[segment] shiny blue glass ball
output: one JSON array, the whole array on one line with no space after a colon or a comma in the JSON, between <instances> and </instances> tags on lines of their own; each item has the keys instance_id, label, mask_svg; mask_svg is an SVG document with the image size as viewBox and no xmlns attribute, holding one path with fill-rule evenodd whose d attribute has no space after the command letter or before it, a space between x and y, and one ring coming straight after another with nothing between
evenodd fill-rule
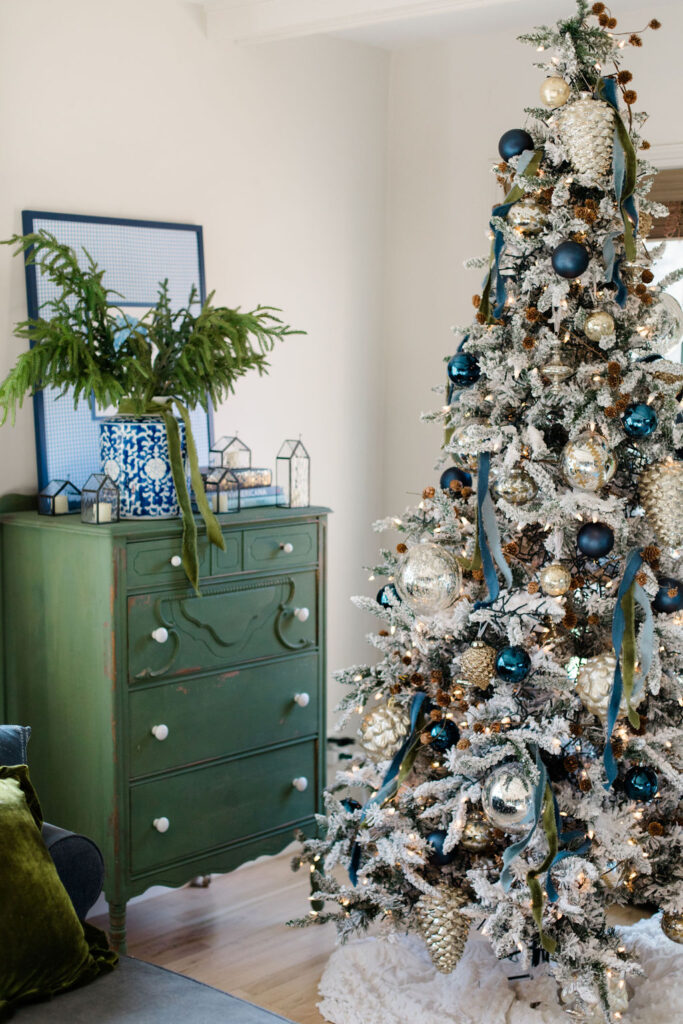
<instances>
[{"instance_id":1,"label":"shiny blue glass ball","mask_svg":"<svg viewBox=\"0 0 683 1024\"><path fill-rule=\"evenodd\" d=\"M449 361L447 367L448 376L451 382L458 388L463 388L471 386L479 379L481 371L477 358L472 353L466 352L456 352Z\"/></svg>"},{"instance_id":2,"label":"shiny blue glass ball","mask_svg":"<svg viewBox=\"0 0 683 1024\"><path fill-rule=\"evenodd\" d=\"M457 743L460 736L459 730L456 724L450 719L446 719L435 723L430 729L430 744L433 749L439 752L444 752Z\"/></svg>"},{"instance_id":3,"label":"shiny blue glass ball","mask_svg":"<svg viewBox=\"0 0 683 1024\"><path fill-rule=\"evenodd\" d=\"M400 602L401 599L396 588L393 584L387 584L379 590L376 596L377 603L385 608L389 608L392 606L390 602L389 595L393 598L394 602Z\"/></svg>"},{"instance_id":4,"label":"shiny blue glass ball","mask_svg":"<svg viewBox=\"0 0 683 1024\"><path fill-rule=\"evenodd\" d=\"M577 278L587 270L590 260L590 253L582 244L572 241L565 241L556 247L552 254L551 260L553 268L558 275L567 279Z\"/></svg>"},{"instance_id":5,"label":"shiny blue glass ball","mask_svg":"<svg viewBox=\"0 0 683 1024\"><path fill-rule=\"evenodd\" d=\"M448 467L441 475L439 484L442 491L449 493L451 492L451 484L457 482L461 483L463 487L471 487L472 483L472 478L471 474L457 467Z\"/></svg>"},{"instance_id":6,"label":"shiny blue glass ball","mask_svg":"<svg viewBox=\"0 0 683 1024\"><path fill-rule=\"evenodd\" d=\"M533 140L530 134L522 129L511 129L504 133L501 137L498 144L498 150L500 155L503 160L508 161L513 157L519 155L526 150L534 150L534 145Z\"/></svg>"},{"instance_id":7,"label":"shiny blue glass ball","mask_svg":"<svg viewBox=\"0 0 683 1024\"><path fill-rule=\"evenodd\" d=\"M346 798L341 801L341 803L344 808L348 813L352 813L361 808L361 804L356 800L352 798Z\"/></svg>"},{"instance_id":8,"label":"shiny blue glass ball","mask_svg":"<svg viewBox=\"0 0 683 1024\"><path fill-rule=\"evenodd\" d=\"M593 559L604 557L611 551L614 544L614 534L611 528L602 522L594 523L590 522L583 525L577 533L577 547L581 553Z\"/></svg>"},{"instance_id":9,"label":"shiny blue glass ball","mask_svg":"<svg viewBox=\"0 0 683 1024\"><path fill-rule=\"evenodd\" d=\"M653 600L652 605L655 610L659 612L668 613L679 611L683 608L683 583L673 578L664 577L658 580L659 585L659 589Z\"/></svg>"},{"instance_id":10,"label":"shiny blue glass ball","mask_svg":"<svg viewBox=\"0 0 683 1024\"><path fill-rule=\"evenodd\" d=\"M507 682L517 683L522 681L528 676L531 665L530 657L525 649L519 646L507 646L498 651L495 661L495 669L499 677Z\"/></svg>"},{"instance_id":11,"label":"shiny blue glass ball","mask_svg":"<svg viewBox=\"0 0 683 1024\"><path fill-rule=\"evenodd\" d=\"M625 432L629 437L641 439L649 437L655 430L658 424L657 412L650 406L645 403L631 403L625 410L621 421Z\"/></svg>"},{"instance_id":12,"label":"shiny blue glass ball","mask_svg":"<svg viewBox=\"0 0 683 1024\"><path fill-rule=\"evenodd\" d=\"M434 851L429 854L429 861L434 865L443 866L449 864L455 859L457 846L448 853L444 853L443 849L447 834L442 831L435 831L428 834L427 839Z\"/></svg>"},{"instance_id":13,"label":"shiny blue glass ball","mask_svg":"<svg viewBox=\"0 0 683 1024\"><path fill-rule=\"evenodd\" d=\"M646 802L652 799L656 794L659 788L657 775L653 768L645 766L635 766L630 769L625 776L624 785L625 792L630 799L642 802Z\"/></svg>"}]
</instances>

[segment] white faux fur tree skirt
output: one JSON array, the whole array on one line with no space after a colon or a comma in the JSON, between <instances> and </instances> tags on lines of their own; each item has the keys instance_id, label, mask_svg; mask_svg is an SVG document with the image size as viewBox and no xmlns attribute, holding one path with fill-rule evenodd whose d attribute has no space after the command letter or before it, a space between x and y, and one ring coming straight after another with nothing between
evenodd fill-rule
<instances>
[{"instance_id":1,"label":"white faux fur tree skirt","mask_svg":"<svg viewBox=\"0 0 683 1024\"><path fill-rule=\"evenodd\" d=\"M463 956L455 972L447 976L435 971L421 938L411 935L361 939L339 947L331 956L320 984L321 1014L333 1024L567 1024L569 1019L556 1002L556 983L545 974L531 980L509 983L487 940L472 930ZM633 994L623 1024L683 1024L683 947L667 939L661 931L659 916L620 929L625 945L636 947L646 976L628 978Z\"/></svg>"}]
</instances>

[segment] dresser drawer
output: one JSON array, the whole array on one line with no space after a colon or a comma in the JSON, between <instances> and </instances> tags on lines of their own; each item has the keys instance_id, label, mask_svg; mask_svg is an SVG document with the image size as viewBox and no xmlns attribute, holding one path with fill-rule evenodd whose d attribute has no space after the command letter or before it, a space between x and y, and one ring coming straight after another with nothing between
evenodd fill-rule
<instances>
[{"instance_id":1,"label":"dresser drawer","mask_svg":"<svg viewBox=\"0 0 683 1024\"><path fill-rule=\"evenodd\" d=\"M168 775L162 778L132 786L130 790L130 835L131 873L137 874L295 822L313 815L317 808L316 743L312 741L249 756L228 762ZM293 786L293 779L302 777L308 780L308 787L302 792ZM168 819L168 828L159 832L153 823L165 825L160 819Z\"/></svg>"},{"instance_id":2,"label":"dresser drawer","mask_svg":"<svg viewBox=\"0 0 683 1024\"><path fill-rule=\"evenodd\" d=\"M279 571L286 571L291 567L318 563L318 538L317 525L313 523L296 525L286 523L279 526L275 525L267 529L245 530L243 536L243 566L245 571L268 570L275 568Z\"/></svg>"},{"instance_id":3,"label":"dresser drawer","mask_svg":"<svg viewBox=\"0 0 683 1024\"><path fill-rule=\"evenodd\" d=\"M287 653L302 652L316 646L318 637L317 604L317 573L311 571L264 578L203 585L201 598L188 591L175 593L130 595L128 599L128 668L130 682L210 672L231 665L270 658Z\"/></svg>"},{"instance_id":4,"label":"dresser drawer","mask_svg":"<svg viewBox=\"0 0 683 1024\"><path fill-rule=\"evenodd\" d=\"M318 727L318 654L309 654L281 661L134 691L130 694L129 705L130 772L133 777L188 765L316 734ZM303 703L308 695L308 703L302 706L294 700L297 694Z\"/></svg>"},{"instance_id":5,"label":"dresser drawer","mask_svg":"<svg viewBox=\"0 0 683 1024\"><path fill-rule=\"evenodd\" d=\"M157 583L188 582L182 563L176 564L182 553L181 537L150 541L129 543L126 550L127 568L127 585L130 589ZM209 545L206 537L198 537L199 572L201 578L210 575L210 564Z\"/></svg>"}]
</instances>

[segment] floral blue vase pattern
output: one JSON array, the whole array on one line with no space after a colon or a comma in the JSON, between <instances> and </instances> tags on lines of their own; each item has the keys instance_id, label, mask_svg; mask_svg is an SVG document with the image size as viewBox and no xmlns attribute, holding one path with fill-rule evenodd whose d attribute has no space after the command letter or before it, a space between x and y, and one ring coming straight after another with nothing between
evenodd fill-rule
<instances>
[{"instance_id":1,"label":"floral blue vase pattern","mask_svg":"<svg viewBox=\"0 0 683 1024\"><path fill-rule=\"evenodd\" d=\"M138 416L120 415L100 422L100 450L102 470L113 480L120 491L120 519L153 518L174 518L180 515L170 464L166 428L162 418L154 415ZM188 459L184 423L178 421L183 459Z\"/></svg>"}]
</instances>

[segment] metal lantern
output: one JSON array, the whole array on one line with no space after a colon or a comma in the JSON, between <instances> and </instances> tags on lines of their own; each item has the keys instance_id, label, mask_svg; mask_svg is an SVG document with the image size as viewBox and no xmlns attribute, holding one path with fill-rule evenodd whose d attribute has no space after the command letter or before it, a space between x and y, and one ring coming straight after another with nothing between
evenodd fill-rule
<instances>
[{"instance_id":1,"label":"metal lantern","mask_svg":"<svg viewBox=\"0 0 683 1024\"><path fill-rule=\"evenodd\" d=\"M209 453L209 467L238 468L251 468L251 449L237 436L224 436L213 443Z\"/></svg>"},{"instance_id":2,"label":"metal lantern","mask_svg":"<svg viewBox=\"0 0 683 1024\"><path fill-rule=\"evenodd\" d=\"M240 483L235 473L229 468L218 467L210 468L202 471L202 478L209 507L215 514L222 514L240 511Z\"/></svg>"},{"instance_id":3,"label":"metal lantern","mask_svg":"<svg viewBox=\"0 0 683 1024\"><path fill-rule=\"evenodd\" d=\"M80 512L81 500L81 492L69 480L57 479L49 482L43 490L38 494L38 512L43 515L55 515L74 514Z\"/></svg>"},{"instance_id":4,"label":"metal lantern","mask_svg":"<svg viewBox=\"0 0 683 1024\"><path fill-rule=\"evenodd\" d=\"M286 440L278 453L276 460L276 476L278 491L278 505L286 507L306 507L310 505L310 457L300 438L299 440Z\"/></svg>"},{"instance_id":5,"label":"metal lantern","mask_svg":"<svg viewBox=\"0 0 683 1024\"><path fill-rule=\"evenodd\" d=\"M118 522L120 517L120 508L119 489L109 476L104 473L95 473L90 476L83 489L81 497L81 518L83 522L95 525Z\"/></svg>"}]
</instances>

